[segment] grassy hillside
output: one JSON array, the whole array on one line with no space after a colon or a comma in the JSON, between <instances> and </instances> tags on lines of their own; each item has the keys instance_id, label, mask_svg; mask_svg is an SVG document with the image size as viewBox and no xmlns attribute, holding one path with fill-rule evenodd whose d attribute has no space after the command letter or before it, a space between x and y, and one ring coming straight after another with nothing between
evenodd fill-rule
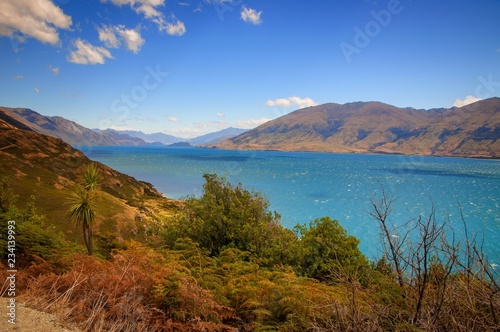
<instances>
[{"instance_id":1,"label":"grassy hillside","mask_svg":"<svg viewBox=\"0 0 500 332\"><path fill-rule=\"evenodd\" d=\"M377 102L362 102L343 104L327 104L298 110L266 123L243 134L215 145L216 147L228 149L244 149L296 151L312 151L354 153L385 153L477 157L496 158L500 156L500 98L492 98L459 108L424 110L404 109Z\"/></svg>"},{"instance_id":2,"label":"grassy hillside","mask_svg":"<svg viewBox=\"0 0 500 332\"><path fill-rule=\"evenodd\" d=\"M18 121L0 112L0 158L1 162L0 175L11 178L14 191L19 197L21 202L25 202L33 194L36 198L39 212L45 215L57 228L66 234L72 239L79 239L78 231L73 224L69 223L66 214L68 207L68 199L73 193L76 184L81 181L85 168L91 161L81 152L73 148L60 139L43 135L31 130ZM118 172L104 165L97 163L102 175L102 193L98 202L100 214L97 227L105 233L118 231L118 235L125 238L141 237L148 222L153 222L152 214L148 211L159 206L171 204L150 184L139 181L127 175Z\"/></svg>"}]
</instances>

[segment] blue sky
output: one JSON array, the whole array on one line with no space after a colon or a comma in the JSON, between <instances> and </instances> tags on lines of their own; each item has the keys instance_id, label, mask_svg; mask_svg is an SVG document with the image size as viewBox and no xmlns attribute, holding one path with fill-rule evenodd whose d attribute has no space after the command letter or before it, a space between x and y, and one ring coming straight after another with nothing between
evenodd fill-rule
<instances>
[{"instance_id":1,"label":"blue sky","mask_svg":"<svg viewBox=\"0 0 500 332\"><path fill-rule=\"evenodd\" d=\"M27 107L45 115L59 115L91 128L133 129L148 132L163 132L182 137L192 137L230 127L250 128L299 108L329 102L340 103L377 100L401 107L430 108L451 106L500 95L500 0L384 0L308 1L256 0L78 0L2 0L0 4L0 105L10 107Z\"/></svg>"}]
</instances>

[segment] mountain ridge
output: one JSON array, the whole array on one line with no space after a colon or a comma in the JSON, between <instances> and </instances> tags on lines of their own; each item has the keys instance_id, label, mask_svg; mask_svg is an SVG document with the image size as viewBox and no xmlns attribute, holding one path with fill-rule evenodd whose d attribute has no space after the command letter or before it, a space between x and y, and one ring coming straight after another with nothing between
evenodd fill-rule
<instances>
[{"instance_id":1,"label":"mountain ridge","mask_svg":"<svg viewBox=\"0 0 500 332\"><path fill-rule=\"evenodd\" d=\"M96 146L100 145L119 146L154 146L163 145L167 146L178 143L187 142L194 145L213 144L222 140L230 138L245 131L244 129L232 128L228 128L189 139L185 139L160 132L149 134L140 131L130 130L118 130L110 128L104 129L89 129L73 121L64 118L60 116L45 116L40 114L33 110L26 108L18 108L0 107L0 119L5 116L11 122L15 121L17 127L23 126L24 129L28 129L49 136L59 138L72 146Z\"/></svg>"},{"instance_id":2,"label":"mountain ridge","mask_svg":"<svg viewBox=\"0 0 500 332\"><path fill-rule=\"evenodd\" d=\"M53 137L59 138L72 146L114 145L121 145L106 134L95 132L75 122L56 115L52 117L42 115L30 109L24 108L16 108L0 107L0 112L21 123L25 126L38 133Z\"/></svg>"},{"instance_id":3,"label":"mountain ridge","mask_svg":"<svg viewBox=\"0 0 500 332\"><path fill-rule=\"evenodd\" d=\"M241 135L207 147L232 149L332 152L341 153L378 153L431 155L491 158L500 158L500 98L490 98L459 108L420 110L409 108L401 108L380 102L356 102L343 104L329 103L300 109L265 123Z\"/></svg>"},{"instance_id":4,"label":"mountain ridge","mask_svg":"<svg viewBox=\"0 0 500 332\"><path fill-rule=\"evenodd\" d=\"M109 128L103 130L99 129L92 129L93 131L100 132L104 132L108 133L113 132L120 135L127 135L134 138L138 138L142 140L146 143L159 143L167 145L180 142L185 141L184 139L171 135L159 132L155 133L148 134L141 131L133 130L120 130Z\"/></svg>"}]
</instances>

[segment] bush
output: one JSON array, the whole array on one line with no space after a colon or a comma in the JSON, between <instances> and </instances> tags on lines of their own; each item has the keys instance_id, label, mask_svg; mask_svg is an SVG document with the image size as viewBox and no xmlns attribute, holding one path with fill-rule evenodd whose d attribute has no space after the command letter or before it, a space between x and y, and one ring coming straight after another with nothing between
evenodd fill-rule
<instances>
[{"instance_id":1,"label":"bush","mask_svg":"<svg viewBox=\"0 0 500 332\"><path fill-rule=\"evenodd\" d=\"M44 217L37 214L35 204L35 197L31 196L26 205L23 209L19 209L12 202L4 212L0 214L0 253L1 257L6 258L8 253L7 239L8 229L8 221L11 220L15 222L14 234L15 238L16 265L19 267L28 266L30 263L38 258L49 259L55 254L59 255L74 248L66 241L63 234L56 230L54 226L47 225Z\"/></svg>"},{"instance_id":2,"label":"bush","mask_svg":"<svg viewBox=\"0 0 500 332\"><path fill-rule=\"evenodd\" d=\"M300 274L323 281L330 281L336 278L346 276L350 278L357 278L366 274L369 268L368 261L358 248L359 240L355 237L348 235L346 230L341 226L337 220L333 220L328 217L324 217L315 220L310 223L308 228L305 225L297 226L296 230L300 235L300 241L296 244L297 258L296 268Z\"/></svg>"},{"instance_id":3,"label":"bush","mask_svg":"<svg viewBox=\"0 0 500 332\"><path fill-rule=\"evenodd\" d=\"M234 186L225 179L213 174L204 174L205 182L203 189L203 195L199 198L191 197L187 199L186 204L187 211L186 218L170 224L165 231L167 242L172 246L176 239L187 237L199 244L201 248L208 250L210 256L217 256L224 250L228 248L234 248L250 253L256 257L262 265L286 264L292 260L291 244L297 240L293 232L282 227L280 223L280 216L275 212L269 212L269 202L258 194L244 189L241 184Z\"/></svg>"}]
</instances>

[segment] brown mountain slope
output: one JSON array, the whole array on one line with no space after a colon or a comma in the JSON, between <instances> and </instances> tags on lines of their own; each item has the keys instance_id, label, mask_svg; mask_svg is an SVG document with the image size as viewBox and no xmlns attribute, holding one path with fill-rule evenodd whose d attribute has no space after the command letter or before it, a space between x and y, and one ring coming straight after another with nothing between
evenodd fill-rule
<instances>
[{"instance_id":1,"label":"brown mountain slope","mask_svg":"<svg viewBox=\"0 0 500 332\"><path fill-rule=\"evenodd\" d=\"M72 195L76 183L81 182L83 173L87 165L92 162L82 153L60 139L40 134L34 131L21 129L23 125L0 111L0 176L6 176L11 178L14 191L19 197L20 204L25 203L30 195L35 195L39 212L45 215L49 222L65 233L71 238L80 239L74 225L69 224L66 214L68 207L68 197ZM116 238L127 238L141 236L148 221L152 222L150 208L162 204L166 204L167 200L151 185L116 171L100 163L96 163L101 171L102 178L101 183L102 194L99 203L99 218L96 230L98 234L112 234Z\"/></svg>"},{"instance_id":2,"label":"brown mountain slope","mask_svg":"<svg viewBox=\"0 0 500 332\"><path fill-rule=\"evenodd\" d=\"M378 102L360 102L341 105L332 103L301 109L266 123L243 134L215 145L217 148L295 151L307 151L369 153L386 153L500 158L500 98L492 98L459 108L424 110L404 109Z\"/></svg>"},{"instance_id":3,"label":"brown mountain slope","mask_svg":"<svg viewBox=\"0 0 500 332\"><path fill-rule=\"evenodd\" d=\"M0 111L35 131L42 134L58 138L73 146L102 145L119 145L113 139L102 133L97 133L74 122L57 116L53 117L44 116L32 110L23 108L12 108L0 107Z\"/></svg>"},{"instance_id":4,"label":"brown mountain slope","mask_svg":"<svg viewBox=\"0 0 500 332\"><path fill-rule=\"evenodd\" d=\"M7 115L18 122L21 123L32 130L42 134L58 138L73 146L84 146L107 145L111 146L118 145L131 146L150 145L146 142L143 139L124 134L119 134L113 130L95 131L59 116L44 116L32 110L24 108L14 108L0 107L0 112Z\"/></svg>"}]
</instances>

